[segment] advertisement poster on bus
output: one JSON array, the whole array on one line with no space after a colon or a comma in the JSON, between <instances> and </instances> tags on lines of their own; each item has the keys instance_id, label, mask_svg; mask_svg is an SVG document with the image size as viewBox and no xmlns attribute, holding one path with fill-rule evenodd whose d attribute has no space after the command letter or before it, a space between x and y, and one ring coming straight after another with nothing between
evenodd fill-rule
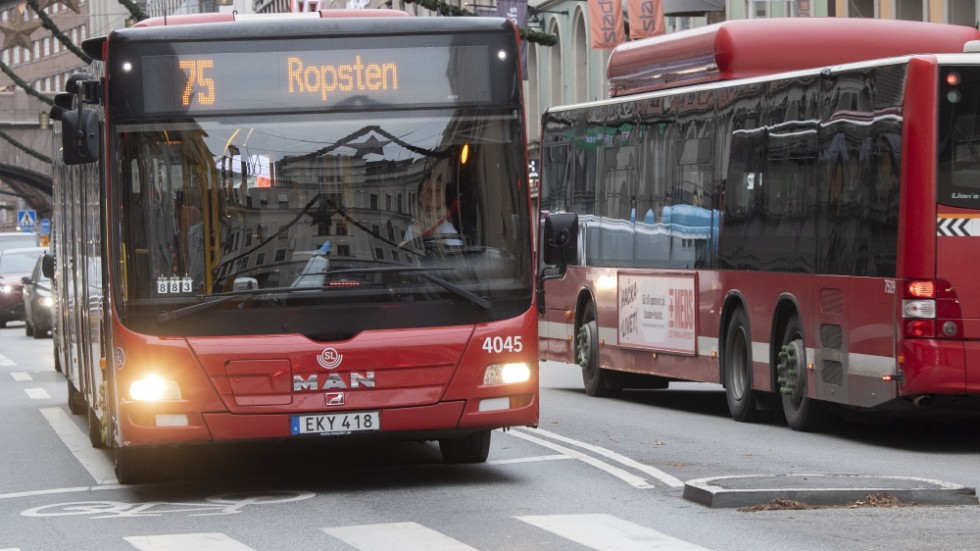
<instances>
[{"instance_id":1,"label":"advertisement poster on bus","mask_svg":"<svg viewBox=\"0 0 980 551\"><path fill-rule=\"evenodd\" d=\"M645 275L620 273L618 284L619 309L618 324L618 344L622 346L685 354L696 354L697 329L696 324L697 307L694 275Z\"/></svg>"}]
</instances>

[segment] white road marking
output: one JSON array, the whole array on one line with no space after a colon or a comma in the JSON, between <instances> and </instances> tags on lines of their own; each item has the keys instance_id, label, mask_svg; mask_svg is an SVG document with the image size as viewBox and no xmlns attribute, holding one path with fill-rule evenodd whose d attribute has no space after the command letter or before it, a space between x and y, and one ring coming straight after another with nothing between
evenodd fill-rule
<instances>
[{"instance_id":1,"label":"white road marking","mask_svg":"<svg viewBox=\"0 0 980 551\"><path fill-rule=\"evenodd\" d=\"M563 460L574 459L568 455L560 454L555 455L551 455L519 458L500 460L490 460L485 463L489 465L498 465L513 464L542 461Z\"/></svg>"},{"instance_id":2,"label":"white road marking","mask_svg":"<svg viewBox=\"0 0 980 551\"><path fill-rule=\"evenodd\" d=\"M642 472L657 479L667 485L676 488L680 488L684 487L685 483L679 479L654 467L644 464L625 456L602 447L582 442L554 433L541 429L515 429L514 432L519 431L525 432L531 434L540 434L549 438L563 442L574 446L579 447L613 460L619 463Z\"/></svg>"},{"instance_id":3,"label":"white road marking","mask_svg":"<svg viewBox=\"0 0 980 551\"><path fill-rule=\"evenodd\" d=\"M0 494L0 499L11 499L44 495L54 495L68 493L74 493L87 492L101 490L111 490L124 488L126 486L115 484L117 485L109 485L86 487L75 487L59 488L8 493L4 494Z\"/></svg>"},{"instance_id":4,"label":"white road marking","mask_svg":"<svg viewBox=\"0 0 980 551\"><path fill-rule=\"evenodd\" d=\"M5 367L16 366L17 364L5 356L1 354L0 355L0 367Z\"/></svg>"},{"instance_id":5,"label":"white road marking","mask_svg":"<svg viewBox=\"0 0 980 551\"><path fill-rule=\"evenodd\" d=\"M99 485L119 484L114 472L114 467L103 452L92 447L88 436L80 430L61 408L41 408L42 414L71 452Z\"/></svg>"},{"instance_id":6,"label":"white road marking","mask_svg":"<svg viewBox=\"0 0 980 551\"><path fill-rule=\"evenodd\" d=\"M345 542L362 551L389 551L394 548L400 551L477 551L476 549L434 530L413 522L353 526L330 528L323 528L324 532Z\"/></svg>"},{"instance_id":7,"label":"white road marking","mask_svg":"<svg viewBox=\"0 0 980 551\"><path fill-rule=\"evenodd\" d=\"M221 533L198 533L194 534L175 534L125 537L124 539L136 548L145 551L254 551L253 549Z\"/></svg>"},{"instance_id":8,"label":"white road marking","mask_svg":"<svg viewBox=\"0 0 980 551\"><path fill-rule=\"evenodd\" d=\"M29 381L33 380L32 376L26 372L11 372L10 374L14 381L22 382L25 381Z\"/></svg>"},{"instance_id":9,"label":"white road marking","mask_svg":"<svg viewBox=\"0 0 980 551\"><path fill-rule=\"evenodd\" d=\"M570 456L602 470L614 476L639 489L647 489L655 487L642 478L598 459L572 449L542 439L531 435L523 431L513 430L508 433L514 436L540 445Z\"/></svg>"},{"instance_id":10,"label":"white road marking","mask_svg":"<svg viewBox=\"0 0 980 551\"><path fill-rule=\"evenodd\" d=\"M35 399L50 399L51 397L45 389L41 388L25 388L24 391L30 398Z\"/></svg>"},{"instance_id":11,"label":"white road marking","mask_svg":"<svg viewBox=\"0 0 980 551\"><path fill-rule=\"evenodd\" d=\"M587 514L583 515L557 515L516 517L520 520L597 551L708 551L707 549L666 535L651 529L606 514Z\"/></svg>"}]
</instances>

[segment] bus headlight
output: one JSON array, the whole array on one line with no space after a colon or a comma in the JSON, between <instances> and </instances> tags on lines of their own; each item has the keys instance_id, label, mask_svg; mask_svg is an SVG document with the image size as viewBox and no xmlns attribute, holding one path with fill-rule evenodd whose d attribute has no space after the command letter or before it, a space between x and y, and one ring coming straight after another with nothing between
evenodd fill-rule
<instances>
[{"instance_id":1,"label":"bus headlight","mask_svg":"<svg viewBox=\"0 0 980 551\"><path fill-rule=\"evenodd\" d=\"M167 400L177 400L181 399L181 392L179 386L176 381L167 379L155 374L150 374L131 382L129 391L131 399L135 401L152 402Z\"/></svg>"},{"instance_id":2,"label":"bus headlight","mask_svg":"<svg viewBox=\"0 0 980 551\"><path fill-rule=\"evenodd\" d=\"M8 284L4 284L1 289L3 294L8 294L13 293L14 289L13 285Z\"/></svg>"},{"instance_id":3,"label":"bus headlight","mask_svg":"<svg viewBox=\"0 0 980 551\"><path fill-rule=\"evenodd\" d=\"M483 381L485 385L513 384L526 382L530 380L531 376L531 368L525 363L508 363L491 365L486 368Z\"/></svg>"}]
</instances>

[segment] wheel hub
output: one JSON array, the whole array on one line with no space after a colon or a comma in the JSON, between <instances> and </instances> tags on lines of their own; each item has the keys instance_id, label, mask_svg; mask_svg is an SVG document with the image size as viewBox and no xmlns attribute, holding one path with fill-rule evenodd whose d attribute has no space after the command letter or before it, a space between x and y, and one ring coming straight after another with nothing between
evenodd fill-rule
<instances>
[{"instance_id":1,"label":"wheel hub","mask_svg":"<svg viewBox=\"0 0 980 551\"><path fill-rule=\"evenodd\" d=\"M805 356L801 340L797 339L784 345L778 353L779 361L777 366L778 376L778 382L780 386L780 393L795 400L800 400L805 394L805 375L803 371Z\"/></svg>"}]
</instances>

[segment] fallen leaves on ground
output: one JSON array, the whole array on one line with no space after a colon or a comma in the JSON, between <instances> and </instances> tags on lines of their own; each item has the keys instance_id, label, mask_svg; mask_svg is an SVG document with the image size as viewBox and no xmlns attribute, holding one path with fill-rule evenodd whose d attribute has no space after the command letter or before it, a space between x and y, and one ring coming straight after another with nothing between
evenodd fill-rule
<instances>
[{"instance_id":1,"label":"fallen leaves on ground","mask_svg":"<svg viewBox=\"0 0 980 551\"><path fill-rule=\"evenodd\" d=\"M749 512L791 510L803 510L833 508L891 508L915 506L916 502L904 502L892 495L886 493L868 494L865 498L847 504L831 505L813 505L794 500L782 498L776 498L759 505L738 508L738 512Z\"/></svg>"}]
</instances>

